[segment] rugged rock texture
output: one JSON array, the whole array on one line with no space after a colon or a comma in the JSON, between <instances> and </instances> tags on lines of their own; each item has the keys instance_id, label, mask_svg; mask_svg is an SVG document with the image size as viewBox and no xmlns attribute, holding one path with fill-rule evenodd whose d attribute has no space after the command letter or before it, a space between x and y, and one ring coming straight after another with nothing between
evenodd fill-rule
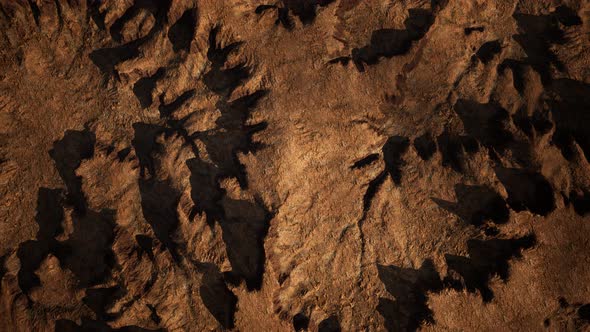
<instances>
[{"instance_id":1,"label":"rugged rock texture","mask_svg":"<svg viewBox=\"0 0 590 332\"><path fill-rule=\"evenodd\" d=\"M0 0L0 330L11 331L276 331L555 330L590 330L590 3L586 0L231 0Z\"/></svg>"}]
</instances>

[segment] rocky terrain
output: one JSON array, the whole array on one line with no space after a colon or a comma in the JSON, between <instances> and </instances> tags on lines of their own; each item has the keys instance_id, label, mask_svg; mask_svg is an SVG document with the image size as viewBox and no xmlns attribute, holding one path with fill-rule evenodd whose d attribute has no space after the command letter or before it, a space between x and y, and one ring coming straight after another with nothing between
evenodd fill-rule
<instances>
[{"instance_id":1,"label":"rocky terrain","mask_svg":"<svg viewBox=\"0 0 590 332\"><path fill-rule=\"evenodd\" d=\"M590 331L590 0L0 0L0 331L221 331Z\"/></svg>"}]
</instances>

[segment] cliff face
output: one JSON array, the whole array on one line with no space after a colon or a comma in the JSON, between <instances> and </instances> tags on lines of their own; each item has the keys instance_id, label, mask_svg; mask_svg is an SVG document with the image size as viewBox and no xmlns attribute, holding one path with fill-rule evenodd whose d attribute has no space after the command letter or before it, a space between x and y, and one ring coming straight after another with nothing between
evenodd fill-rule
<instances>
[{"instance_id":1,"label":"cliff face","mask_svg":"<svg viewBox=\"0 0 590 332\"><path fill-rule=\"evenodd\" d=\"M484 1L462 0L276 0L151 0L0 0L0 331L192 331L225 330L256 331L563 330L590 330L590 92L590 1L528 0Z\"/></svg>"}]
</instances>

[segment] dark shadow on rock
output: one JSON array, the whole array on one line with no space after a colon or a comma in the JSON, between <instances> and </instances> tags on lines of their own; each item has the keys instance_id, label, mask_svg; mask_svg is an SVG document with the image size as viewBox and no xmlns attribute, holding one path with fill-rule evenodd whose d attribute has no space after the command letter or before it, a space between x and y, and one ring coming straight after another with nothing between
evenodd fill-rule
<instances>
[{"instance_id":1,"label":"dark shadow on rock","mask_svg":"<svg viewBox=\"0 0 590 332\"><path fill-rule=\"evenodd\" d=\"M289 9L285 7L278 7L277 10L277 20L275 21L275 25L282 25L288 30L292 30L295 26L295 24L293 20L289 14Z\"/></svg>"},{"instance_id":2,"label":"dark shadow on rock","mask_svg":"<svg viewBox=\"0 0 590 332\"><path fill-rule=\"evenodd\" d=\"M379 160L379 154L378 154L374 153L376 154L371 154L354 163L351 167L351 169L358 169L363 168L373 163L378 160Z\"/></svg>"},{"instance_id":3,"label":"dark shadow on rock","mask_svg":"<svg viewBox=\"0 0 590 332\"><path fill-rule=\"evenodd\" d=\"M217 168L209 163L205 162L198 158L194 158L186 161L187 166L190 170L191 196L194 206L189 219L192 220L196 214L206 214L207 222L212 228L216 220L220 220L224 218L224 211L219 203L225 194L225 190L220 187L216 176Z\"/></svg>"},{"instance_id":4,"label":"dark shadow on rock","mask_svg":"<svg viewBox=\"0 0 590 332\"><path fill-rule=\"evenodd\" d=\"M21 268L18 276L20 288L26 293L33 287L39 285L39 279L35 271L43 260L50 254L56 255L62 266L70 270L78 279L78 287L85 288L101 282L110 276L110 272L114 263L114 257L111 247L114 236L115 212L107 209L98 212L87 209L87 203L82 188L82 182L75 172L83 159L92 158L94 151L95 135L87 129L80 131L66 130L63 139L54 142L53 149L49 152L67 189L66 199L64 201L62 190L53 190L40 187L38 195L36 220L39 225L37 239L25 242L20 245L17 254L21 262ZM64 218L64 203L72 205L75 211L71 214L73 231L66 240L59 241L55 238L62 233L62 222Z\"/></svg>"},{"instance_id":5,"label":"dark shadow on rock","mask_svg":"<svg viewBox=\"0 0 590 332\"><path fill-rule=\"evenodd\" d=\"M225 218L219 221L221 227L223 232L223 238L228 256L232 269L228 274L227 279L231 281L238 280L245 280L248 290L257 290L261 288L265 262L264 240L267 234L269 223L272 217L271 213L265 209L262 202L251 202L244 200L236 200L225 198L223 203L225 212Z\"/></svg>"},{"instance_id":6,"label":"dark shadow on rock","mask_svg":"<svg viewBox=\"0 0 590 332\"><path fill-rule=\"evenodd\" d=\"M108 308L118 299L125 295L125 291L120 286L114 286L116 287L100 288L96 288L86 289L86 294L83 299L83 303L94 312L97 320L107 321L115 318L115 315L107 313Z\"/></svg>"},{"instance_id":7,"label":"dark shadow on rock","mask_svg":"<svg viewBox=\"0 0 590 332\"><path fill-rule=\"evenodd\" d=\"M558 300L559 305L550 316L543 321L544 327L553 331L587 331L590 326L590 304L576 303L571 304L563 297L559 297Z\"/></svg>"},{"instance_id":8,"label":"dark shadow on rock","mask_svg":"<svg viewBox=\"0 0 590 332\"><path fill-rule=\"evenodd\" d=\"M266 4L257 6L254 12L259 15L269 10L276 10L277 18L275 22L276 26L280 24L288 30L292 30L295 25L290 15L291 14L299 19L303 25L308 25L314 22L317 15L317 11L318 7L325 7L336 0L282 0L280 5L270 5Z\"/></svg>"},{"instance_id":9,"label":"dark shadow on rock","mask_svg":"<svg viewBox=\"0 0 590 332\"><path fill-rule=\"evenodd\" d=\"M283 0L284 7L289 9L289 11L301 21L305 25L311 24L315 20L316 16L316 11L318 7L324 7L330 4L336 0Z\"/></svg>"},{"instance_id":10,"label":"dark shadow on rock","mask_svg":"<svg viewBox=\"0 0 590 332\"><path fill-rule=\"evenodd\" d=\"M585 216L590 213L590 191L586 190L579 191L572 191L569 196L569 202L573 203L574 210L577 214L581 216Z\"/></svg>"},{"instance_id":11,"label":"dark shadow on rock","mask_svg":"<svg viewBox=\"0 0 590 332\"><path fill-rule=\"evenodd\" d=\"M224 95L228 96L244 81L249 77L249 71L250 69L243 64L239 64L227 69L213 68L204 75L203 81L210 90L220 95Z\"/></svg>"},{"instance_id":12,"label":"dark shadow on rock","mask_svg":"<svg viewBox=\"0 0 590 332\"><path fill-rule=\"evenodd\" d=\"M169 104L165 104L162 100L159 107L160 117L162 118L171 120L171 116L181 107L195 95L195 89L191 89L184 92L177 98Z\"/></svg>"},{"instance_id":13,"label":"dark shadow on rock","mask_svg":"<svg viewBox=\"0 0 590 332\"><path fill-rule=\"evenodd\" d=\"M509 210L503 198L491 188L484 186L471 186L462 184L458 184L454 187L457 198L457 202L455 203L433 198L433 201L442 208L456 215L466 223L476 226L480 226L489 220L496 224L503 224L509 221Z\"/></svg>"},{"instance_id":14,"label":"dark shadow on rock","mask_svg":"<svg viewBox=\"0 0 590 332\"><path fill-rule=\"evenodd\" d=\"M509 129L509 125L510 117L508 112L500 106L492 104L482 104L472 101L460 99L455 105L454 109L461 119L465 129L468 134L476 139L483 145L490 149L494 149L502 153L515 139Z\"/></svg>"},{"instance_id":15,"label":"dark shadow on rock","mask_svg":"<svg viewBox=\"0 0 590 332\"><path fill-rule=\"evenodd\" d=\"M385 163L385 169L389 174L395 184L399 186L401 183L401 179L402 175L401 170L402 167L405 163L402 158L402 157L407 151L410 143L408 137L395 136L391 136L387 141L382 148L383 156Z\"/></svg>"},{"instance_id":16,"label":"dark shadow on rock","mask_svg":"<svg viewBox=\"0 0 590 332\"><path fill-rule=\"evenodd\" d=\"M114 262L114 258L111 246L114 236L114 211L106 210L99 212L89 210L83 215L76 213L72 214L73 231L67 240L59 241L54 239L63 232L61 224L64 218L62 191L40 188L39 192L36 221L40 225L36 240L27 241L21 244L17 252L21 265L18 275L19 286L24 293L28 293L32 287L39 286L39 279L35 272L46 257L51 253L59 259L61 265L71 271L78 278L78 287L83 288L102 282L109 276Z\"/></svg>"},{"instance_id":17,"label":"dark shadow on rock","mask_svg":"<svg viewBox=\"0 0 590 332\"><path fill-rule=\"evenodd\" d=\"M115 211L106 209L99 212L90 210L83 216L79 216L75 214L72 216L74 229L72 233L67 240L60 242L60 246L55 253L62 265L74 273L78 280L78 287L85 288L103 282L110 276L110 272L115 263L114 254L111 247L114 239L115 215Z\"/></svg>"},{"instance_id":18,"label":"dark shadow on rock","mask_svg":"<svg viewBox=\"0 0 590 332\"><path fill-rule=\"evenodd\" d=\"M72 205L77 213L84 214L86 210L86 200L82 191L82 179L74 173L80 165L82 160L91 158L94 153L95 135L86 128L81 131L67 130L62 139L54 142L53 149L49 151L49 155L54 161L57 169L67 189L67 202Z\"/></svg>"},{"instance_id":19,"label":"dark shadow on rock","mask_svg":"<svg viewBox=\"0 0 590 332\"><path fill-rule=\"evenodd\" d=\"M154 259L154 253L153 251L154 243L153 239L149 236L141 234L135 235L135 239L138 245L138 249L140 258L144 253L148 255L149 259L153 261Z\"/></svg>"},{"instance_id":20,"label":"dark shadow on rock","mask_svg":"<svg viewBox=\"0 0 590 332\"><path fill-rule=\"evenodd\" d=\"M40 22L39 23L40 14L40 10L38 6L35 1L31 0L27 0L30 9L35 23L39 28Z\"/></svg>"},{"instance_id":21,"label":"dark shadow on rock","mask_svg":"<svg viewBox=\"0 0 590 332\"><path fill-rule=\"evenodd\" d=\"M466 35L470 35L475 32L480 32L480 33L485 31L485 27L481 26L476 26L472 27L468 27L464 28L464 34Z\"/></svg>"},{"instance_id":22,"label":"dark shadow on rock","mask_svg":"<svg viewBox=\"0 0 590 332\"><path fill-rule=\"evenodd\" d=\"M433 137L429 133L425 133L414 140L414 147L420 158L425 161L429 160L434 154L437 150L437 146L435 141Z\"/></svg>"},{"instance_id":23,"label":"dark shadow on rock","mask_svg":"<svg viewBox=\"0 0 590 332\"><path fill-rule=\"evenodd\" d=\"M134 149L140 165L140 175L142 178L146 176L146 169L149 174L152 177L156 175L156 161L153 156L161 150L161 146L156 140L159 135L166 132L166 128L159 125L140 123L134 123L133 126L135 135L132 141L132 145Z\"/></svg>"},{"instance_id":24,"label":"dark shadow on rock","mask_svg":"<svg viewBox=\"0 0 590 332\"><path fill-rule=\"evenodd\" d=\"M99 69L105 77L113 76L118 78L118 75L115 69L118 64L122 62L139 56L139 48L145 41L145 37L119 46L101 48L93 51L88 55L91 60Z\"/></svg>"},{"instance_id":25,"label":"dark shadow on rock","mask_svg":"<svg viewBox=\"0 0 590 332\"><path fill-rule=\"evenodd\" d=\"M18 274L18 281L20 289L26 294L33 288L40 286L40 280L38 276L35 272L38 268L43 260L46 258L50 251L49 247L49 243L46 243L30 240L20 244L16 254L19 259L21 264Z\"/></svg>"},{"instance_id":26,"label":"dark shadow on rock","mask_svg":"<svg viewBox=\"0 0 590 332\"><path fill-rule=\"evenodd\" d=\"M146 304L146 305L150 311L150 318L154 323L159 324L160 324L161 320L160 316L158 314L156 309L154 305L148 304Z\"/></svg>"},{"instance_id":27,"label":"dark shadow on rock","mask_svg":"<svg viewBox=\"0 0 590 332\"><path fill-rule=\"evenodd\" d=\"M58 243L55 237L62 233L62 221L64 217L63 205L63 191L59 189L40 188L38 192L37 205L37 213L35 219L39 229L37 233L36 240L31 240L21 243L17 251L17 256L20 261L20 268L18 272L18 282L20 288L26 295L32 288L40 285L40 281L35 272L47 255L57 247Z\"/></svg>"},{"instance_id":28,"label":"dark shadow on rock","mask_svg":"<svg viewBox=\"0 0 590 332\"><path fill-rule=\"evenodd\" d=\"M509 260L520 257L522 250L531 248L535 245L536 239L534 235L528 235L523 237L511 239L469 240L467 244L469 257L466 257L446 254L445 257L449 270L458 274L462 278L458 279L451 276L445 277L445 284L458 290L465 289L470 292L474 292L479 291L484 302L490 302L494 295L492 290L489 286L489 282L492 277L497 276L503 281L507 281L509 277Z\"/></svg>"},{"instance_id":29,"label":"dark shadow on rock","mask_svg":"<svg viewBox=\"0 0 590 332\"><path fill-rule=\"evenodd\" d=\"M461 119L464 127L469 136L475 139L488 149L488 153L491 159L497 161L499 160L499 154L503 154L510 150L512 157L521 165L525 167L530 167L533 163L534 157L532 147L533 143L528 139L518 139L513 133L511 122L512 117L504 108L494 103L481 104L477 102L460 99L455 105L454 109ZM537 132L549 131L551 127L547 120L543 121L543 117L537 111L532 119L521 114L521 119L526 119Z\"/></svg>"},{"instance_id":30,"label":"dark shadow on rock","mask_svg":"<svg viewBox=\"0 0 590 332\"><path fill-rule=\"evenodd\" d=\"M548 102L551 108L553 121L555 122L556 128L553 138L553 142L560 148L565 158L569 160L573 160L577 153L574 147L574 142L579 145L586 159L590 161L590 130L588 130L590 123L590 95L590 84L568 79L555 80L549 87L550 95Z\"/></svg>"},{"instance_id":31,"label":"dark shadow on rock","mask_svg":"<svg viewBox=\"0 0 590 332\"><path fill-rule=\"evenodd\" d=\"M553 80L552 73L556 70L562 72L566 69L552 49L553 45L560 45L566 42L566 36L560 25L567 27L583 24L581 18L571 8L561 5L553 12L546 15L535 15L516 13L513 16L517 23L520 32L512 37L522 47L526 54L526 58L518 60L512 59L505 59L498 68L498 72L502 72L509 68L512 72L514 86L521 95L525 93L524 88L525 74L528 66L538 72L544 86L550 86Z\"/></svg>"},{"instance_id":32,"label":"dark shadow on rock","mask_svg":"<svg viewBox=\"0 0 590 332\"><path fill-rule=\"evenodd\" d=\"M117 152L117 158L119 162L123 162L127 157L131 151L131 147L126 147Z\"/></svg>"},{"instance_id":33,"label":"dark shadow on rock","mask_svg":"<svg viewBox=\"0 0 590 332\"><path fill-rule=\"evenodd\" d=\"M275 5L260 5L256 7L255 12L255 13L260 15L261 14L267 11L272 9L276 9L278 7Z\"/></svg>"},{"instance_id":34,"label":"dark shadow on rock","mask_svg":"<svg viewBox=\"0 0 590 332\"><path fill-rule=\"evenodd\" d=\"M297 313L293 318L292 325L293 323L293 328L295 332L305 331L308 329L309 323L309 318L303 313Z\"/></svg>"},{"instance_id":35,"label":"dark shadow on rock","mask_svg":"<svg viewBox=\"0 0 590 332\"><path fill-rule=\"evenodd\" d=\"M87 0L87 6L88 18L89 16L100 30L106 30L105 22L105 18L106 12L101 13L99 10L100 9L100 5L99 1L95 0Z\"/></svg>"},{"instance_id":36,"label":"dark shadow on rock","mask_svg":"<svg viewBox=\"0 0 590 332\"><path fill-rule=\"evenodd\" d=\"M117 42L121 42L122 38L122 31L125 25L132 19L142 11L148 11L154 16L155 20L154 26L145 38L142 38L142 43L152 36L158 31L162 30L167 21L167 17L171 4L172 0L136 0L131 7L129 7L121 17L120 17L111 25L110 30L111 37Z\"/></svg>"},{"instance_id":37,"label":"dark shadow on rock","mask_svg":"<svg viewBox=\"0 0 590 332\"><path fill-rule=\"evenodd\" d=\"M347 66L351 59L349 56L339 56L341 57L337 57L328 61L328 64L339 64L345 66Z\"/></svg>"},{"instance_id":38,"label":"dark shadow on rock","mask_svg":"<svg viewBox=\"0 0 590 332\"><path fill-rule=\"evenodd\" d=\"M337 316L333 315L321 321L318 325L318 332L340 332L341 330L340 323Z\"/></svg>"},{"instance_id":39,"label":"dark shadow on rock","mask_svg":"<svg viewBox=\"0 0 590 332\"><path fill-rule=\"evenodd\" d=\"M2 280L7 271L5 267L5 264L7 257L5 254L4 256L0 256L0 291L2 287Z\"/></svg>"},{"instance_id":40,"label":"dark shadow on rock","mask_svg":"<svg viewBox=\"0 0 590 332\"><path fill-rule=\"evenodd\" d=\"M198 137L204 142L209 156L218 169L218 176L223 177L236 177L242 189L247 187L247 176L245 168L238 158L238 153L254 153L261 148L260 144L253 142L252 136L266 128L266 123L262 122L257 124L247 125L251 110L256 106L260 99L266 95L266 91L260 90L253 93L237 99L229 104L221 103L218 107L222 115L216 121L217 126L216 129L200 133Z\"/></svg>"},{"instance_id":41,"label":"dark shadow on rock","mask_svg":"<svg viewBox=\"0 0 590 332\"><path fill-rule=\"evenodd\" d=\"M384 283L386 289L396 300L391 300L384 298L380 298L377 309L381 315L385 320L385 328L389 331L416 331L423 323L434 323L433 314L432 310L427 306L428 297L428 293L442 290L442 282L431 260L425 260L419 269L407 268L402 268L395 266L386 266L378 265L378 272L380 280Z\"/></svg>"},{"instance_id":42,"label":"dark shadow on rock","mask_svg":"<svg viewBox=\"0 0 590 332\"><path fill-rule=\"evenodd\" d=\"M556 208L553 188L549 182L539 173L532 171L521 169L505 168L497 167L495 170L497 176L507 190L508 194L507 202L512 209L518 212L526 210L539 215L546 216Z\"/></svg>"},{"instance_id":43,"label":"dark shadow on rock","mask_svg":"<svg viewBox=\"0 0 590 332\"><path fill-rule=\"evenodd\" d=\"M265 208L263 203L258 201L252 202L244 200L234 200L225 196L225 191L221 188L215 175L217 170L214 166L195 158L187 161L187 165L191 172L191 196L195 205L190 219L197 213L201 214L205 213L210 227L217 221L222 230L227 252L232 269L227 275L227 279L235 284L244 279L249 290L257 289L261 287L265 259L264 246L264 239L268 230L271 213Z\"/></svg>"},{"instance_id":44,"label":"dark shadow on rock","mask_svg":"<svg viewBox=\"0 0 590 332\"><path fill-rule=\"evenodd\" d=\"M208 88L215 93L221 96L228 97L241 84L250 76L250 69L243 62L229 68L224 67L229 55L240 47L241 43L237 42L231 43L223 47L218 40L218 36L221 28L217 26L210 31L209 38L209 48L207 54L208 58L211 63L211 68L207 71L203 77L203 81Z\"/></svg>"},{"instance_id":45,"label":"dark shadow on rock","mask_svg":"<svg viewBox=\"0 0 590 332\"><path fill-rule=\"evenodd\" d=\"M217 267L212 264L202 264L204 271L203 277L199 291L203 303L208 310L222 326L224 329L232 329L234 326L234 317L238 298L226 286L223 276Z\"/></svg>"},{"instance_id":46,"label":"dark shadow on rock","mask_svg":"<svg viewBox=\"0 0 590 332\"><path fill-rule=\"evenodd\" d=\"M171 0L136 0L131 7L127 9L125 13L112 24L110 28L111 37L119 44L122 40L122 30L125 25L142 10L147 10L152 13L155 19L154 27L150 30L146 36L121 45L106 47L95 50L89 54L91 60L101 71L107 78L113 76L118 78L118 74L115 69L118 64L122 62L139 56L139 48L154 36L158 31L162 30L167 19L167 15L171 4ZM92 17L99 27L104 28L104 14L99 14L97 7L91 10Z\"/></svg>"},{"instance_id":47,"label":"dark shadow on rock","mask_svg":"<svg viewBox=\"0 0 590 332\"><path fill-rule=\"evenodd\" d=\"M574 10L564 5L559 5L552 14L560 23L567 27L571 26L582 25L582 20Z\"/></svg>"},{"instance_id":48,"label":"dark shadow on rock","mask_svg":"<svg viewBox=\"0 0 590 332\"><path fill-rule=\"evenodd\" d=\"M522 95L525 93L525 74L528 68L532 68L530 65L522 61L511 59L505 59L497 68L497 73L503 73L508 70L510 70L512 74L513 87Z\"/></svg>"},{"instance_id":49,"label":"dark shadow on rock","mask_svg":"<svg viewBox=\"0 0 590 332\"><path fill-rule=\"evenodd\" d=\"M177 250L177 246L173 239L175 233L179 222L178 218L177 209L181 194L172 185L169 180L160 180L152 178L153 179L139 179L139 188L141 196L141 200L142 212L145 219L151 227L156 237L159 241L170 253L176 262L180 258Z\"/></svg>"},{"instance_id":50,"label":"dark shadow on rock","mask_svg":"<svg viewBox=\"0 0 590 332\"><path fill-rule=\"evenodd\" d=\"M529 116L526 112L525 108L523 106L516 114L512 115L512 119L516 127L526 135L529 139L533 140L538 137L542 136L549 133L553 127L553 123L549 120L547 114L538 110L536 110L533 114Z\"/></svg>"},{"instance_id":51,"label":"dark shadow on rock","mask_svg":"<svg viewBox=\"0 0 590 332\"><path fill-rule=\"evenodd\" d=\"M479 143L472 137L456 135L446 130L436 138L440 152L442 156L442 165L445 167L449 167L458 173L463 174L466 170L467 164L467 160L470 154L476 153L479 149Z\"/></svg>"},{"instance_id":52,"label":"dark shadow on rock","mask_svg":"<svg viewBox=\"0 0 590 332\"><path fill-rule=\"evenodd\" d=\"M375 178L370 181L368 185L367 189L363 197L363 214L360 221L364 221L371 207L374 198L381 186L385 181L387 177L387 172L383 171Z\"/></svg>"},{"instance_id":53,"label":"dark shadow on rock","mask_svg":"<svg viewBox=\"0 0 590 332\"><path fill-rule=\"evenodd\" d=\"M55 322L55 332L165 332L165 329L159 329L155 330L142 328L137 326L124 326L120 328L113 328L109 326L106 322L99 320L93 320L86 318L82 318L80 325L73 321L65 319L60 319Z\"/></svg>"},{"instance_id":54,"label":"dark shadow on rock","mask_svg":"<svg viewBox=\"0 0 590 332\"><path fill-rule=\"evenodd\" d=\"M520 33L513 36L514 40L523 48L527 56L524 62L528 63L539 73L544 84L551 82L551 73L552 67L560 71L565 69L563 64L554 53L551 49L551 44L563 44L565 41L565 36L559 25L569 26L581 24L581 19L570 9L564 6L560 6L555 12L547 15L537 15L539 16L518 13L514 14Z\"/></svg>"},{"instance_id":55,"label":"dark shadow on rock","mask_svg":"<svg viewBox=\"0 0 590 332\"><path fill-rule=\"evenodd\" d=\"M205 215L208 225L212 226L217 222L223 231L222 235L232 269L225 274L225 281L239 285L244 280L249 291L261 288L265 262L264 239L268 230L271 214L261 200L236 200L229 198L220 183L223 179L235 178L242 189L247 189L248 183L245 168L237 156L241 153L254 153L262 146L253 141L252 135L266 128L266 123L248 124L252 111L268 91L262 90L254 91L232 101L229 100L231 93L246 80L250 77L250 69L240 65L227 69L226 64L229 55L240 47L240 42L234 42L222 47L218 39L221 27L217 26L210 31L207 56L211 64L209 70L205 75L204 82L209 89L220 97L216 106L222 115L216 120L216 128L209 130L189 134L183 126L183 120L175 121L169 118L172 112L161 112L162 117L168 119L167 124L183 137L188 144L192 144L197 138L205 145L210 161L204 161L199 157L196 146L193 146L194 158L187 160L186 165L190 171L191 197L194 205L188 219L192 221L197 214ZM217 319L222 321L218 314Z\"/></svg>"},{"instance_id":56,"label":"dark shadow on rock","mask_svg":"<svg viewBox=\"0 0 590 332\"><path fill-rule=\"evenodd\" d=\"M192 8L185 11L181 17L171 26L168 32L168 37L173 45L174 52L178 52L181 50L189 51L191 43L195 33L195 29L197 24L197 13L196 8Z\"/></svg>"},{"instance_id":57,"label":"dark shadow on rock","mask_svg":"<svg viewBox=\"0 0 590 332\"><path fill-rule=\"evenodd\" d=\"M133 87L133 91L135 95L139 101L142 108L147 108L153 103L152 92L156 86L157 81L163 77L165 73L165 68L159 68L153 75L148 77L144 77L140 79L135 83Z\"/></svg>"},{"instance_id":58,"label":"dark shadow on rock","mask_svg":"<svg viewBox=\"0 0 590 332\"><path fill-rule=\"evenodd\" d=\"M404 21L405 29L380 29L373 32L369 44L360 48L354 48L351 52L350 58L360 72L364 71L366 65L376 65L382 57L388 58L405 54L409 51L414 41L421 40L430 28L434 21L434 16L432 11L423 9L409 9L409 13L408 18ZM329 63L336 63L347 64L346 57L338 57L337 61L333 60Z\"/></svg>"},{"instance_id":59,"label":"dark shadow on rock","mask_svg":"<svg viewBox=\"0 0 590 332\"><path fill-rule=\"evenodd\" d=\"M501 52L502 48L501 43L498 40L487 42L482 45L475 54L476 58L480 60L482 63L486 64L493 60L495 56Z\"/></svg>"},{"instance_id":60,"label":"dark shadow on rock","mask_svg":"<svg viewBox=\"0 0 590 332\"><path fill-rule=\"evenodd\" d=\"M590 304L585 304L581 306L580 306L577 311L578 315L579 318L586 321L586 322L590 323Z\"/></svg>"}]
</instances>

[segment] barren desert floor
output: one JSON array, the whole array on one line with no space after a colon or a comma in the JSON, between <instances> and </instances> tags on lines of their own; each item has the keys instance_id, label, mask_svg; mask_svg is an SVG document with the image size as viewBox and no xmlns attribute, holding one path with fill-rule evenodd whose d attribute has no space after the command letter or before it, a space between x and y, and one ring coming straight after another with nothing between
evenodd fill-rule
<instances>
[{"instance_id":1,"label":"barren desert floor","mask_svg":"<svg viewBox=\"0 0 590 332\"><path fill-rule=\"evenodd\" d=\"M320 331L590 331L590 0L0 0L0 331Z\"/></svg>"}]
</instances>

